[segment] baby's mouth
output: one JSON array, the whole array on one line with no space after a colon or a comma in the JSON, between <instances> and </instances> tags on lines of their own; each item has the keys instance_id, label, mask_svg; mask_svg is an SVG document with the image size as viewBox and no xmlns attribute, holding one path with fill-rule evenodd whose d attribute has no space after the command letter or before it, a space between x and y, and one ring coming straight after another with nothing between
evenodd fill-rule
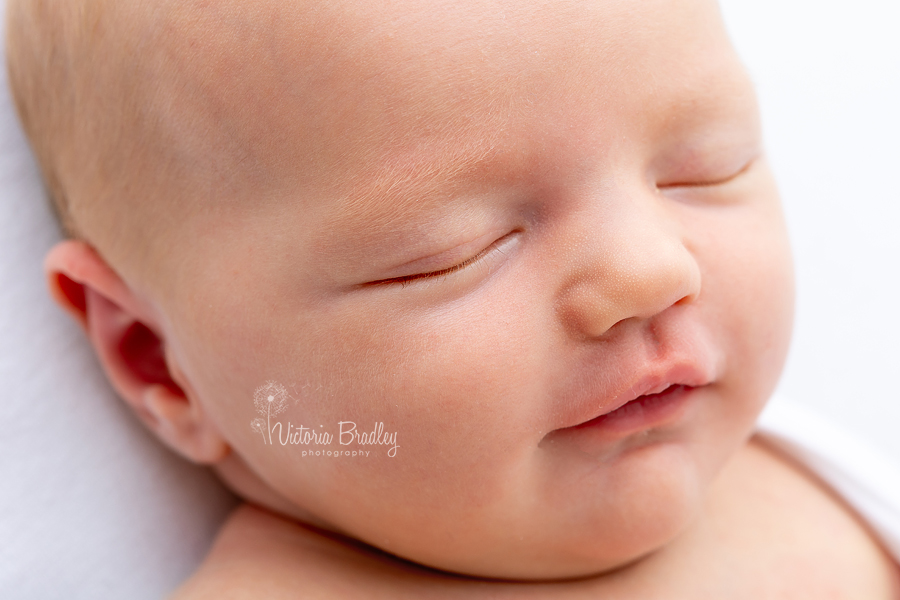
<instances>
[{"instance_id":1,"label":"baby's mouth","mask_svg":"<svg viewBox=\"0 0 900 600\"><path fill-rule=\"evenodd\" d=\"M593 456L607 456L609 452L672 437L665 432L673 432L689 415L708 385L715 379L713 367L703 367L703 362L688 359L643 364L620 372L637 374L630 381L624 380L615 387L619 390L613 397L606 396L603 389L595 389L592 395L584 395L576 406L580 406L579 414L572 414L569 422L547 434L545 441L569 444ZM620 444L628 440L624 447Z\"/></svg>"},{"instance_id":2,"label":"baby's mouth","mask_svg":"<svg viewBox=\"0 0 900 600\"><path fill-rule=\"evenodd\" d=\"M568 447L580 453L605 462L627 451L671 439L678 426L686 420L704 387L677 383L666 383L653 388L650 392L630 399L599 415L578 424L552 431L543 439L558 448Z\"/></svg>"},{"instance_id":3,"label":"baby's mouth","mask_svg":"<svg viewBox=\"0 0 900 600\"><path fill-rule=\"evenodd\" d=\"M675 413L682 402L695 387L690 385L666 383L659 386L649 392L630 400L608 412L568 429L603 428L611 433L628 434L660 425Z\"/></svg>"}]
</instances>

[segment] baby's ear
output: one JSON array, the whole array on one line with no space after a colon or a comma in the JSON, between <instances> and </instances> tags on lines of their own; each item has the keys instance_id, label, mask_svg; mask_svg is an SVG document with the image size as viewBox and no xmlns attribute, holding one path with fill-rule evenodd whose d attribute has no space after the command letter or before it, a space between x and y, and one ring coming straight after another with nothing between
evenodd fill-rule
<instances>
[{"instance_id":1,"label":"baby's ear","mask_svg":"<svg viewBox=\"0 0 900 600\"><path fill-rule=\"evenodd\" d=\"M65 240L53 247L46 257L44 265L51 293L56 302L83 327L109 380L119 394L154 433L168 445L190 460L204 464L218 463L228 455L229 447L194 395L185 391L192 389L168 350L166 342L152 313L92 247L81 241Z\"/></svg>"}]
</instances>

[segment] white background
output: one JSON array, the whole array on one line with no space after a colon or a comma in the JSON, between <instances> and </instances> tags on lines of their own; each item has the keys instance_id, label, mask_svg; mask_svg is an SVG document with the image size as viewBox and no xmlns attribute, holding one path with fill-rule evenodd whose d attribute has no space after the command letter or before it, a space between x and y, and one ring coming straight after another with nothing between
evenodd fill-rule
<instances>
[{"instance_id":1,"label":"white background","mask_svg":"<svg viewBox=\"0 0 900 600\"><path fill-rule=\"evenodd\" d=\"M900 462L900 280L900 48L900 2L885 0L724 0L721 5L734 41L756 83L760 98L769 155L780 184L794 249L798 288L795 337L780 391L796 401L811 405L861 433Z\"/></svg>"}]
</instances>

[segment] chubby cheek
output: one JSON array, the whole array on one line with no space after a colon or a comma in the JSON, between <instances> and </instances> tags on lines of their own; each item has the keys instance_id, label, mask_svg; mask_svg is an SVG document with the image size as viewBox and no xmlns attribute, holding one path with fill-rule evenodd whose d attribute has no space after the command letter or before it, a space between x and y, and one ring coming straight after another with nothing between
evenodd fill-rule
<instances>
[{"instance_id":1,"label":"chubby cheek","mask_svg":"<svg viewBox=\"0 0 900 600\"><path fill-rule=\"evenodd\" d=\"M702 261L704 288L699 308L710 313L709 326L720 341L726 357L725 371L718 385L725 401L711 406L707 435L716 437L716 445L724 450L709 455L716 457L716 471L730 454L731 447L743 441L751 431L756 418L776 386L788 352L793 322L793 274L788 237L774 187L770 193L761 197L758 203L734 208L728 217L718 219L718 225L698 248Z\"/></svg>"},{"instance_id":2,"label":"chubby cheek","mask_svg":"<svg viewBox=\"0 0 900 600\"><path fill-rule=\"evenodd\" d=\"M522 298L503 303L489 302L488 287L439 307L398 309L397 294L415 294L414 289L394 290L386 301L334 303L325 311L258 294L224 300L235 304L226 310L236 317L195 320L193 356L205 357L194 365L201 396L212 400L216 420L234 447L281 495L358 535L383 525L386 513L393 519L415 521L437 509L460 515L494 503L512 489L540 439L541 399L538 364L540 347L535 329L534 303ZM304 450L320 450L314 445L267 445L263 435L249 426L257 414L253 401L254 391L269 380L284 385L291 402L276 415L283 431L288 425L333 433L328 449L369 451L368 456L334 458L302 456ZM396 435L396 455L388 456L389 445L340 445L338 436L341 421L355 423L359 432L370 432L382 423L384 432ZM201 353L202 347L219 349L211 357ZM401 503L405 511L384 510ZM386 544L384 539L370 539L373 543Z\"/></svg>"},{"instance_id":3,"label":"chubby cheek","mask_svg":"<svg viewBox=\"0 0 900 600\"><path fill-rule=\"evenodd\" d=\"M465 304L426 312L396 314L375 310L356 314L338 330L323 333L321 360L297 360L296 365L315 365L329 391L329 404L317 403L317 411L329 418L353 419L363 423L386 422L397 432L401 447L394 462L385 462L378 473L365 470L347 473L363 485L388 486L410 511L440 509L452 512L482 506L496 500L510 483L507 478L537 445L535 422L539 419L541 398L535 384L535 343L523 312L514 320L507 311L511 306L498 307L474 297L464 299ZM333 366L340 365L341 376L336 378Z\"/></svg>"}]
</instances>

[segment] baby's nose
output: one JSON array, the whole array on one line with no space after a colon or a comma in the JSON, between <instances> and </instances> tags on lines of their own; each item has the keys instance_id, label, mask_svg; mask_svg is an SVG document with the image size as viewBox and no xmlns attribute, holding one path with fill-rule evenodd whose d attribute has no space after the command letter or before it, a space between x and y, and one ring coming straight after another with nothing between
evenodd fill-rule
<instances>
[{"instance_id":1,"label":"baby's nose","mask_svg":"<svg viewBox=\"0 0 900 600\"><path fill-rule=\"evenodd\" d=\"M699 295L701 284L701 272L697 260L688 247L683 225L673 208L665 204L670 201L654 193L645 193L643 198L628 197L603 217L613 221L600 224L592 232L590 222L583 243L577 245L565 274L566 280L561 289L559 306L561 320L577 335L589 337L601 336L619 322L628 319L649 319L674 305L691 302Z\"/></svg>"}]
</instances>

